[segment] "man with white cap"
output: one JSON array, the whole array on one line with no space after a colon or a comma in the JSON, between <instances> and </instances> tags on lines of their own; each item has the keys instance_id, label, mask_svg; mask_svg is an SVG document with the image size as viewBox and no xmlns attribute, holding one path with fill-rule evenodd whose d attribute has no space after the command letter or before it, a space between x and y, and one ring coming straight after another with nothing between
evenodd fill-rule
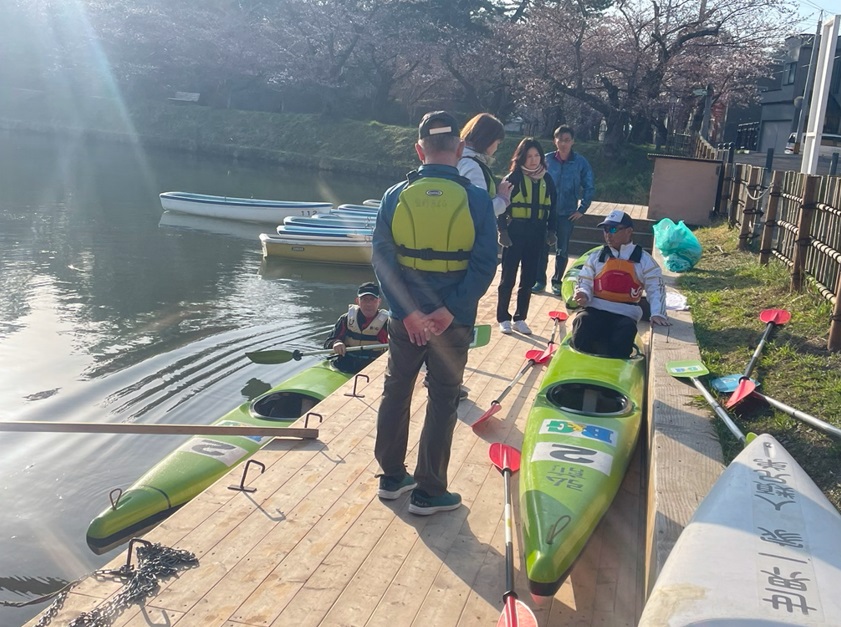
<instances>
[{"instance_id":1,"label":"man with white cap","mask_svg":"<svg viewBox=\"0 0 841 627\"><path fill-rule=\"evenodd\" d=\"M583 309L573 320L572 346L583 352L618 358L628 358L632 352L637 331L637 324L642 317L643 311L639 304L644 291L651 307L651 324L669 326L665 308L665 290L660 267L650 254L631 242L633 235L633 221L624 211L614 210L599 225L603 229L606 246L589 255L579 274L573 298Z\"/></svg>"}]
</instances>

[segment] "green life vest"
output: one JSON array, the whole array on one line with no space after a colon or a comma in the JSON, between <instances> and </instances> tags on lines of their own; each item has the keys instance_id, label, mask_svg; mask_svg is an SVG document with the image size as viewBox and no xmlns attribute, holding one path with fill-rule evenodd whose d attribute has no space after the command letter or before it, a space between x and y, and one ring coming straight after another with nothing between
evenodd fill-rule
<instances>
[{"instance_id":1,"label":"green life vest","mask_svg":"<svg viewBox=\"0 0 841 627\"><path fill-rule=\"evenodd\" d=\"M486 185L489 196L493 199L496 195L496 183L492 172L486 163L477 157L471 155L469 158L475 161L479 166L482 172Z\"/></svg>"},{"instance_id":2,"label":"green life vest","mask_svg":"<svg viewBox=\"0 0 841 627\"><path fill-rule=\"evenodd\" d=\"M534 187L532 179L524 175L522 180L512 195L510 207L511 215L513 219L523 219L527 220L536 219L532 212L534 200L532 196ZM551 199L549 195L545 178L542 178L539 182L539 188L537 200L537 220L547 220L551 206Z\"/></svg>"},{"instance_id":3,"label":"green life vest","mask_svg":"<svg viewBox=\"0 0 841 627\"><path fill-rule=\"evenodd\" d=\"M445 272L466 270L475 239L475 228L469 208L467 192L462 184L448 179L429 177L418 177L410 180L399 196L392 223L392 233L397 249L397 261L402 266L428 272Z\"/></svg>"}]
</instances>

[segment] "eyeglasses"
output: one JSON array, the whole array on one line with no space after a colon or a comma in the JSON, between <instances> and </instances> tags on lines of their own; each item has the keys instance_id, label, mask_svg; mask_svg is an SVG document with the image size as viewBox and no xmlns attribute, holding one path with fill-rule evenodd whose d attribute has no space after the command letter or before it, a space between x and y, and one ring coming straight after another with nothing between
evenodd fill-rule
<instances>
[{"instance_id":1,"label":"eyeglasses","mask_svg":"<svg viewBox=\"0 0 841 627\"><path fill-rule=\"evenodd\" d=\"M605 226L603 227L602 227L604 232L607 233L613 234L630 227L620 226Z\"/></svg>"}]
</instances>

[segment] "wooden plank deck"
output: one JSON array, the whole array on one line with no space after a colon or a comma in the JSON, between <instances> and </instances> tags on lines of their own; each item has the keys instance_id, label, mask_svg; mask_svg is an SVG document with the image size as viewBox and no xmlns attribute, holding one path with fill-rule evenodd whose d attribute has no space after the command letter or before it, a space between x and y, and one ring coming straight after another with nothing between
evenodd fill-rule
<instances>
[{"instance_id":1,"label":"wooden plank deck","mask_svg":"<svg viewBox=\"0 0 841 627\"><path fill-rule=\"evenodd\" d=\"M258 489L251 494L227 489L241 480L242 465L146 535L144 539L197 554L199 565L161 583L161 589L143 605L130 605L114 625L242 626L319 625L352 626L464 626L496 624L501 612L505 575L502 477L488 460L489 442L501 441L520 448L525 419L544 370L532 369L504 401L502 410L477 434L468 426L480 416L521 367L526 350L545 346L553 327L547 312L563 308L558 297L534 295L529 321L534 336L494 334L488 347L472 350L464 377L471 397L460 405L450 467L450 488L464 496L461 509L424 518L407 513L408 495L390 503L376 498L378 468L373 456L376 417L386 359L379 360L364 371L370 381L360 380L360 397L350 397L351 381L316 408L324 417L318 441L274 441L253 457L267 467L261 475L251 470L247 484ZM529 596L519 552L519 534L515 534L516 588L524 602L533 607L541 626L562 625L634 626L640 616L644 592L645 454L639 446L619 495L562 588L550 602L538 608ZM119 582L88 579L73 590L52 624L64 624L108 599L121 588ZM427 394L418 381L413 400L408 469L413 468ZM495 284L480 303L478 323L495 324ZM516 475L513 487L515 527L519 528L519 502ZM607 214L614 206L601 202L593 211ZM126 562L125 552L106 567L117 568Z\"/></svg>"}]
</instances>

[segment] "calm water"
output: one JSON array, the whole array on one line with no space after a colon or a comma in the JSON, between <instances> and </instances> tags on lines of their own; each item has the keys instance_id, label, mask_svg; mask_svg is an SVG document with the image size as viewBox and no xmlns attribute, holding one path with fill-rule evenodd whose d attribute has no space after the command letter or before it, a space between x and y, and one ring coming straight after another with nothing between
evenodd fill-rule
<instances>
[{"instance_id":1,"label":"calm water","mask_svg":"<svg viewBox=\"0 0 841 627\"><path fill-rule=\"evenodd\" d=\"M82 422L207 423L310 363L306 360L280 366L254 366L244 356L245 351L271 346L318 348L335 319L353 298L355 285L374 277L369 269L262 262L257 234L273 227L162 215L157 193L176 190L235 196L358 203L381 194L391 181L318 174L303 170L199 158L190 155L145 151L129 147L0 132L0 419ZM122 548L97 557L86 547L85 534L89 521L108 504L108 493L115 487L125 488L186 438L175 436L110 435L0 432L0 601L26 601L85 574L111 560ZM0 626L20 625L47 605L18 609L0 607Z\"/></svg>"}]
</instances>

